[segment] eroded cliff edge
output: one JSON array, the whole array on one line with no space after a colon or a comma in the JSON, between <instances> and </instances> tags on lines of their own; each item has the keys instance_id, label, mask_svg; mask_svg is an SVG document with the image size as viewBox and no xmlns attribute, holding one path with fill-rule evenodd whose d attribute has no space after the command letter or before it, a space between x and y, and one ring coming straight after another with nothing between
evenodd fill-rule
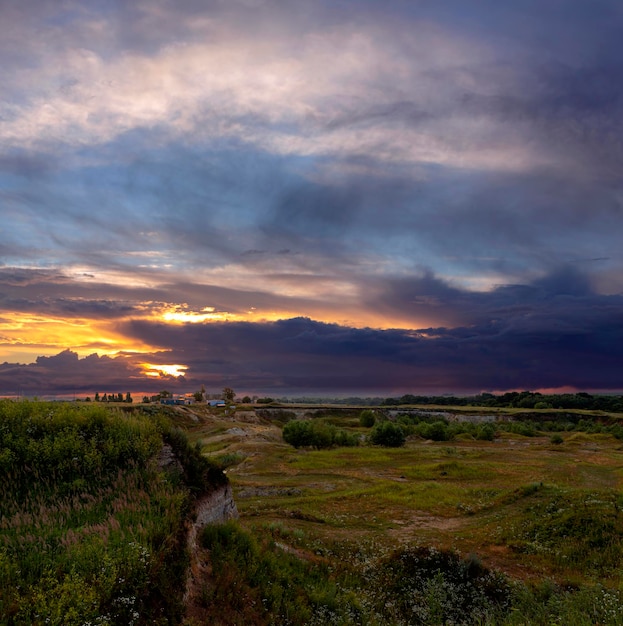
<instances>
[{"instance_id":1,"label":"eroded cliff edge","mask_svg":"<svg viewBox=\"0 0 623 626\"><path fill-rule=\"evenodd\" d=\"M239 517L230 483L222 471L213 467L193 468L189 458L180 458L180 452L183 457L188 456L188 448L180 447L169 434L169 442L165 442L158 457L158 465L166 472L183 475L187 483L194 484L195 490L201 483L202 489L194 496L192 513L189 517L186 530L186 546L189 557L189 564L183 599L185 611L188 616L196 614L200 604L201 591L208 581L210 570L208 553L201 548L198 538L202 529L209 524L220 524ZM190 475L199 473L203 476L200 481ZM189 455L193 458L196 453Z\"/></svg>"},{"instance_id":2,"label":"eroded cliff edge","mask_svg":"<svg viewBox=\"0 0 623 626\"><path fill-rule=\"evenodd\" d=\"M203 587L207 584L210 572L209 554L200 545L198 538L202 529L207 525L225 523L230 520L238 518L238 511L233 497L232 486L228 483L198 498L196 502L194 520L189 526L187 538L187 546L190 559L185 591L183 600L186 607L187 616L195 613L197 606L201 604L200 598Z\"/></svg>"}]
</instances>

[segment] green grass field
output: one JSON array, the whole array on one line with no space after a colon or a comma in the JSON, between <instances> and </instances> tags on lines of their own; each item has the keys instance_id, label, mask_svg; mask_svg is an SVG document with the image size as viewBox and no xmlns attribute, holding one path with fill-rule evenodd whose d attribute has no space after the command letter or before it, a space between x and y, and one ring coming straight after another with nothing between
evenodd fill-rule
<instances>
[{"instance_id":1,"label":"green grass field","mask_svg":"<svg viewBox=\"0 0 623 626\"><path fill-rule=\"evenodd\" d=\"M207 417L191 428L191 439L201 440L205 453L217 458L229 453L237 461L227 469L241 517L239 527L259 539L269 532L277 537L282 550L321 558L337 571L348 566L352 577L362 576L361 562L372 559L376 567L394 551L431 548L472 559L514 583L513 609L469 623L623 623L623 609L618 596L623 580L623 498L621 494L623 443L610 434L561 431L562 443L552 444L552 429L527 436L499 430L493 441L480 441L463 433L451 441L432 442L412 435L401 449L364 446L323 450L294 449L280 438L281 424L255 418L247 412L227 421ZM409 621L401 611L392 616L369 607L368 623L454 623L441 617ZM362 436L367 432L352 419L327 416L327 422ZM611 613L602 615L595 607L601 603L611 607ZM360 623L346 619L343 607L335 623ZM211 432L219 441L218 451L212 451ZM359 601L369 595L354 584ZM527 613L526 604L536 607Z\"/></svg>"},{"instance_id":2,"label":"green grass field","mask_svg":"<svg viewBox=\"0 0 623 626\"><path fill-rule=\"evenodd\" d=\"M480 426L438 425L402 420L408 435L405 446L393 448L366 445L370 428L360 427L357 417L328 412L318 419L361 440L359 447L295 448L282 440L283 414L273 421L244 409L232 415L199 407L165 410L136 407L123 413L92 405L0 402L0 624L160 624L243 624L358 624L371 626L413 624L623 624L623 447L616 418L600 424L588 415L573 422L535 421L498 425L492 440L483 440ZM181 601L188 562L184 529L192 508L192 494L206 487L206 475L224 477L218 468L224 469L232 485L241 519L222 526L207 526L198 539L202 568L199 597L190 608ZM161 471L156 460L164 441L173 445L183 465L183 476ZM430 441L416 433L434 432L448 440Z\"/></svg>"}]
</instances>

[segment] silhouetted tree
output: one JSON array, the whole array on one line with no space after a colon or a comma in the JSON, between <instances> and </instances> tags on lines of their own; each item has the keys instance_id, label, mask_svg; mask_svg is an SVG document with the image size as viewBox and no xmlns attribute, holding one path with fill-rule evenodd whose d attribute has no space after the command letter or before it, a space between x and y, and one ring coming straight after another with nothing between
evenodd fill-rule
<instances>
[{"instance_id":1,"label":"silhouetted tree","mask_svg":"<svg viewBox=\"0 0 623 626\"><path fill-rule=\"evenodd\" d=\"M228 387L225 387L222 392L222 397L225 402L229 404L233 404L235 397L235 392L232 388Z\"/></svg>"}]
</instances>

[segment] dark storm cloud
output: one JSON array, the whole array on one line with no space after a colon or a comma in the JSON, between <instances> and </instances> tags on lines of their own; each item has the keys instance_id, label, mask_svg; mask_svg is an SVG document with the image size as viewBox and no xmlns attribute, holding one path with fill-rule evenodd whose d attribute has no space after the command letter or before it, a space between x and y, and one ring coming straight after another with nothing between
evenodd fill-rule
<instances>
[{"instance_id":1,"label":"dark storm cloud","mask_svg":"<svg viewBox=\"0 0 623 626\"><path fill-rule=\"evenodd\" d=\"M28 313L66 318L84 318L107 319L127 316L132 313L139 314L136 305L135 294L130 294L126 288L98 284L92 285L75 281L75 277L71 277L56 270L5 267L0 269L0 311L18 313ZM128 300L131 296L132 302Z\"/></svg>"},{"instance_id":2,"label":"dark storm cloud","mask_svg":"<svg viewBox=\"0 0 623 626\"><path fill-rule=\"evenodd\" d=\"M542 331L570 326L576 328L604 325L616 325L617 316L623 315L623 295L604 296L594 293L587 275L570 266L565 266L528 284L504 285L488 292L474 292L454 287L429 272L414 277L385 280L372 290L367 305L376 308L390 317L398 312L414 320L433 311L436 318L444 321L448 325L461 327L486 326L493 323L513 327L539 326Z\"/></svg>"},{"instance_id":3,"label":"dark storm cloud","mask_svg":"<svg viewBox=\"0 0 623 626\"><path fill-rule=\"evenodd\" d=\"M425 301L420 305L435 306L454 310L448 315L463 318L466 323L455 328L439 327L419 331L358 329L300 318L265 324L240 323L193 325L170 328L163 324L138 321L127 324L127 334L169 350L171 360L188 365L187 379L198 381L203 377L218 375L233 385L288 390L319 389L333 390L400 389L450 391L555 387L569 385L582 389L611 389L620 387L623 359L623 297L595 295L583 277L570 270L563 270L533 284L502 287L489 294L472 294L449 288L429 277L422 278L415 290ZM384 297L395 306L414 306L408 297L400 298L389 293ZM397 283L394 287L398 292L405 286Z\"/></svg>"},{"instance_id":4,"label":"dark storm cloud","mask_svg":"<svg viewBox=\"0 0 623 626\"><path fill-rule=\"evenodd\" d=\"M58 270L35 269L29 268L4 267L0 266L0 285L4 285L21 287L43 283L49 283L56 284L67 281L63 274Z\"/></svg>"},{"instance_id":5,"label":"dark storm cloud","mask_svg":"<svg viewBox=\"0 0 623 626\"><path fill-rule=\"evenodd\" d=\"M153 282L152 286L129 286L122 282L104 282L101 277L92 275L72 276L53 270L44 270L6 267L0 269L0 311L20 312L54 316L83 317L91 320L138 317L160 313L171 306L182 305L185 310L201 313L204 307L212 307L217 312L243 314L252 309L260 311L284 310L305 311L318 305L312 294L307 296L277 295L271 291L269 283L280 283L300 287L306 283L312 291L317 283L334 281L336 274L323 276L289 273L265 272L264 283L253 289L238 289L217 284L200 284L186 280L186 276L175 282L157 283L158 274L147 271L142 274L138 272L132 278L142 278L146 283ZM273 249L263 254L252 254L244 256L277 258L293 256L292 251ZM340 302L327 302L323 306L340 311Z\"/></svg>"},{"instance_id":6,"label":"dark storm cloud","mask_svg":"<svg viewBox=\"0 0 623 626\"><path fill-rule=\"evenodd\" d=\"M6 298L0 293L0 310L18 312L29 312L44 315L62 316L64 318L83 318L87 317L101 320L126 316L139 311L133 306L122 302L103 300L85 300L62 298L42 298L37 300L17 299Z\"/></svg>"},{"instance_id":7,"label":"dark storm cloud","mask_svg":"<svg viewBox=\"0 0 623 626\"><path fill-rule=\"evenodd\" d=\"M297 318L268 323L216 323L172 325L137 319L123 323L118 329L133 339L162 348L158 353L81 359L69 350L54 357L41 357L31 365L7 364L0 366L0 388L34 390L45 393L114 388L136 391L165 386L187 391L204 384L217 390L225 384L250 391L292 393L303 391L377 391L389 394L400 391L469 392L484 390L531 389L569 386L592 390L620 389L623 372L623 296L595 295L587 278L573 269L565 268L530 284L502 286L488 293L472 293L452 287L428 273L409 281L397 279L376 294L375 305L408 312L414 315L437 308L440 318L454 319L459 325L414 330L357 328ZM140 374L139 362L159 364L177 363L188 367L183 378L168 377L148 379Z\"/></svg>"},{"instance_id":8,"label":"dark storm cloud","mask_svg":"<svg viewBox=\"0 0 623 626\"><path fill-rule=\"evenodd\" d=\"M522 76L512 90L491 95L477 92L465 92L456 103L455 111L472 120L487 119L502 125L499 139L539 145L544 155L550 157L549 169L558 170L558 174L572 172L576 175L597 181L610 180L619 181L618 173L623 162L623 88L617 78L623 70L623 58L615 64L575 67L562 62L550 62L522 68ZM511 73L517 68L508 68ZM521 137L512 136L520 133Z\"/></svg>"},{"instance_id":9,"label":"dark storm cloud","mask_svg":"<svg viewBox=\"0 0 623 626\"><path fill-rule=\"evenodd\" d=\"M80 359L76 353L67 350L51 357L38 357L34 363L23 365L6 363L0 364L0 392L4 394L19 395L17 394L32 395L63 394L83 392L93 393L94 391L119 393L131 390L146 390L157 385L140 375L140 370L130 359L123 355L113 358L94 354Z\"/></svg>"},{"instance_id":10,"label":"dark storm cloud","mask_svg":"<svg viewBox=\"0 0 623 626\"><path fill-rule=\"evenodd\" d=\"M551 173L541 172L491 175L456 170L452 168L430 168L419 180L398 172L384 176L345 175L339 180L326 183L302 184L284 192L261 228L268 240L293 243L299 249L325 255L327 266L362 262L368 253L381 255L388 259L410 261L413 267L434 263L436 272L445 273L451 268L464 273L505 273L509 276L523 277L527 267L549 272L560 264L580 258L605 257L620 258L617 228L623 209L621 201L623 190L618 184L597 186Z\"/></svg>"}]
</instances>

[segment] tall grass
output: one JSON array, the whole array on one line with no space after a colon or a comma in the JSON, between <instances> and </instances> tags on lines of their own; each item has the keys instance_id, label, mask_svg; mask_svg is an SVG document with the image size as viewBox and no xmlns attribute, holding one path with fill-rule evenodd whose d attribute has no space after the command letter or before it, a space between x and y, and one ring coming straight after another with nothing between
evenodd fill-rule
<instances>
[{"instance_id":1,"label":"tall grass","mask_svg":"<svg viewBox=\"0 0 623 626\"><path fill-rule=\"evenodd\" d=\"M458 625L470 626L495 625L622 624L623 600L620 593L601 586L567 589L546 581L532 586L516 581L501 573L487 568L475 554L464 557L453 551L413 545L391 549L366 541L346 542L318 541L278 524L244 530L235 522L206 527L201 536L202 546L210 551L211 574L204 584L201 622L216 625L234 624L314 625L421 626Z\"/></svg>"},{"instance_id":2,"label":"tall grass","mask_svg":"<svg viewBox=\"0 0 623 626\"><path fill-rule=\"evenodd\" d=\"M0 623L9 625L28 624L142 624L162 620L174 623L182 618L179 590L185 575L186 560L183 527L189 504L189 490L178 481L170 479L157 467L156 454L163 444L163 425L157 420L115 414L97 405L0 401ZM200 470L187 461L194 456L190 449L184 471L195 479ZM175 435L165 431L165 435L174 439Z\"/></svg>"},{"instance_id":3,"label":"tall grass","mask_svg":"<svg viewBox=\"0 0 623 626\"><path fill-rule=\"evenodd\" d=\"M547 563L563 576L575 577L576 571L581 570L583 579L606 580L623 569L623 497L615 491L572 490L553 487L543 487L534 491L522 506L521 513L501 525L498 538L517 552Z\"/></svg>"}]
</instances>

